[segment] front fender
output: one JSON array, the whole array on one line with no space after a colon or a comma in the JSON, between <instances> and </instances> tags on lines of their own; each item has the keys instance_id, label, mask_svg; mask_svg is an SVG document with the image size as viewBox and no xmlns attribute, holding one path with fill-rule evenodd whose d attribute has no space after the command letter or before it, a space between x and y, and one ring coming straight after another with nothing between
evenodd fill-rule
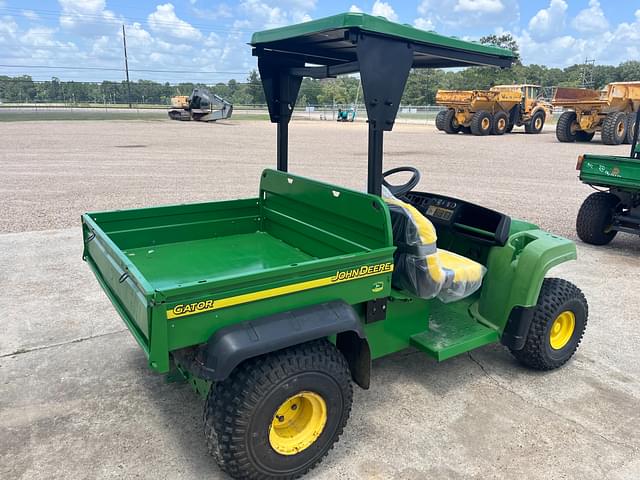
<instances>
[{"instance_id":1,"label":"front fender","mask_svg":"<svg viewBox=\"0 0 640 480\"><path fill-rule=\"evenodd\" d=\"M487 274L484 280L480 299L477 305L477 313L484 321L500 331L503 331L512 312L517 307L525 308L535 306L546 274L552 268L560 264L578 258L575 244L569 240L538 229L531 229L512 234L504 247L493 247L489 254L487 264Z\"/></svg>"}]
</instances>

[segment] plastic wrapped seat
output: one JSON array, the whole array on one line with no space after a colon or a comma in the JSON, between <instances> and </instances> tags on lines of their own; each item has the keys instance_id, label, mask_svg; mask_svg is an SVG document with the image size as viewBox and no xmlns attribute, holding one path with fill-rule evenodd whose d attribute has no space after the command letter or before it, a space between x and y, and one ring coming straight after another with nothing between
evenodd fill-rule
<instances>
[{"instance_id":1,"label":"plastic wrapped seat","mask_svg":"<svg viewBox=\"0 0 640 480\"><path fill-rule=\"evenodd\" d=\"M397 248L394 257L394 269L392 281L394 288L405 290L411 294L426 299L437 297L444 302L450 302L462 299L472 294L480 288L486 269L483 265L468 258L443 249L437 249L437 235L434 225L414 207L393 197L390 193L384 191L384 198L388 205L391 214L394 242Z\"/></svg>"}]
</instances>

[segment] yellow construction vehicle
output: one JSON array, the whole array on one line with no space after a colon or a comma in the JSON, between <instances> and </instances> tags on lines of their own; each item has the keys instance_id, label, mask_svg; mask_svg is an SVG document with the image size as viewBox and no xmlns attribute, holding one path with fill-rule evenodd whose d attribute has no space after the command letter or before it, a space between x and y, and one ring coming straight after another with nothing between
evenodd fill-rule
<instances>
[{"instance_id":1,"label":"yellow construction vehicle","mask_svg":"<svg viewBox=\"0 0 640 480\"><path fill-rule=\"evenodd\" d=\"M203 88L194 89L190 96L179 95L171 98L171 108L168 113L169 117L174 120L188 121L192 120L208 122L230 118L233 110L233 105L227 101Z\"/></svg>"},{"instance_id":2,"label":"yellow construction vehicle","mask_svg":"<svg viewBox=\"0 0 640 480\"><path fill-rule=\"evenodd\" d=\"M438 90L436 97L436 103L447 108L438 113L436 120L436 127L440 130L450 134L461 132L477 135L486 135L491 134L500 135L511 132L514 127L524 125L526 133L540 133L546 120L551 114L551 104L542 98L540 85L497 85L488 90Z\"/></svg>"},{"instance_id":3,"label":"yellow construction vehicle","mask_svg":"<svg viewBox=\"0 0 640 480\"><path fill-rule=\"evenodd\" d=\"M609 145L618 145L624 143L632 143L636 117L633 113L637 111L640 104L640 82L616 82L608 84L602 91L579 88L557 88L552 101L553 106L565 109L558 121L556 129L556 136L560 142L590 142L596 132L601 132L602 143Z\"/></svg>"}]
</instances>

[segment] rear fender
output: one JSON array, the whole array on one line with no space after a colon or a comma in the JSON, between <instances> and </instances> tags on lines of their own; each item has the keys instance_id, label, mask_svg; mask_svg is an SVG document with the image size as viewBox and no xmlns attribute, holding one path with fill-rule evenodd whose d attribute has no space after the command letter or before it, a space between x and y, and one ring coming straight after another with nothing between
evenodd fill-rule
<instances>
[{"instance_id":1,"label":"rear fender","mask_svg":"<svg viewBox=\"0 0 640 480\"><path fill-rule=\"evenodd\" d=\"M368 388L369 384L371 357L367 340L359 317L352 306L342 301L335 301L280 313L255 320L232 325L221 329L211 336L207 343L195 348L173 352L174 359L196 377L215 382L223 381L243 361L265 354L310 341L335 335L337 348L343 353L350 367L354 381L363 388Z\"/></svg>"}]
</instances>

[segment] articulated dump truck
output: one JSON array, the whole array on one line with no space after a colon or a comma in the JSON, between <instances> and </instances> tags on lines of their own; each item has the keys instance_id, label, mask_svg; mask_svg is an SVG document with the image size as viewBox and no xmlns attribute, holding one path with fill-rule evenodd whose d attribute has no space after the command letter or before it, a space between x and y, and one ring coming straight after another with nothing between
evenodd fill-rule
<instances>
[{"instance_id":1,"label":"articulated dump truck","mask_svg":"<svg viewBox=\"0 0 640 480\"><path fill-rule=\"evenodd\" d=\"M168 112L169 118L173 120L188 121L192 120L206 122L213 122L230 118L233 110L233 105L229 102L219 96L214 94L203 88L194 89L190 96L179 95L171 98L171 108Z\"/></svg>"},{"instance_id":2,"label":"articulated dump truck","mask_svg":"<svg viewBox=\"0 0 640 480\"><path fill-rule=\"evenodd\" d=\"M536 85L499 85L487 90L438 90L436 97L436 103L447 108L438 113L436 120L436 128L449 134L456 134L460 132L478 135L500 135L511 132L515 126L524 126L526 133L540 133L543 128L546 118L551 115L551 104L541 99L541 87Z\"/></svg>"},{"instance_id":3,"label":"articulated dump truck","mask_svg":"<svg viewBox=\"0 0 640 480\"><path fill-rule=\"evenodd\" d=\"M552 102L553 106L565 109L558 121L556 129L557 139L561 142L590 142L596 133L600 131L603 144L618 145L623 143L632 144L636 115L632 114L637 111L640 104L640 82L616 82L608 84L602 91L578 88L557 88Z\"/></svg>"}]
</instances>

